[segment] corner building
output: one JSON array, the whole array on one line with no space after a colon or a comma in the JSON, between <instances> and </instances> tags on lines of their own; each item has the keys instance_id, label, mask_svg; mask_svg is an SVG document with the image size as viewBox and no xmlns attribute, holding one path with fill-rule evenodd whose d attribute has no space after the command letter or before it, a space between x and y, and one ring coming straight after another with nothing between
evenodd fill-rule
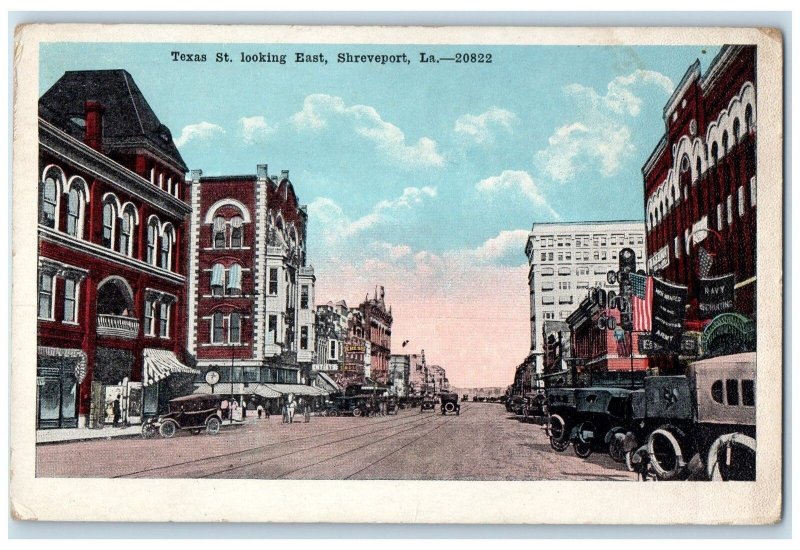
<instances>
[{"instance_id":1,"label":"corner building","mask_svg":"<svg viewBox=\"0 0 800 550\"><path fill-rule=\"evenodd\" d=\"M119 395L123 422L136 423L163 410L168 398L190 392L193 370L185 365L186 274L185 233L190 211L184 175L187 168L172 139L170 130L160 122L130 74L125 70L68 71L39 99L38 305L37 428L101 427L113 421L113 403Z\"/></svg>"},{"instance_id":2,"label":"corner building","mask_svg":"<svg viewBox=\"0 0 800 550\"><path fill-rule=\"evenodd\" d=\"M315 351L314 269L306 264L306 207L299 204L287 170L269 177L267 165L258 165L256 175L203 177L200 170L193 171L190 183L193 212L191 222L188 351L195 357L200 374L197 378L195 392L228 394L242 404L262 404L275 409L284 394L319 396L320 390L307 384ZM211 369L219 371L220 379L213 389L205 381L205 373Z\"/></svg>"},{"instance_id":3,"label":"corner building","mask_svg":"<svg viewBox=\"0 0 800 550\"><path fill-rule=\"evenodd\" d=\"M736 276L735 306L736 312L754 318L756 310L756 215L757 193L756 166L757 142L756 83L756 48L752 46L723 46L702 77L698 60L689 68L663 110L664 134L642 169L644 179L648 261L648 272L689 288L690 303L687 312L687 326L696 330L703 325L698 320L697 301L691 300L698 275L699 248L703 247L715 254L707 276L711 277L731 273Z\"/></svg>"}]
</instances>

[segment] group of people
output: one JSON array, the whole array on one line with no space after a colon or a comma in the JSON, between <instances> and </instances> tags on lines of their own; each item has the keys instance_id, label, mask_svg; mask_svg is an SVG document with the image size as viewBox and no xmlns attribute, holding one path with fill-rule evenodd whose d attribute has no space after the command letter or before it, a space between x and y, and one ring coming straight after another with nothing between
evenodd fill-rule
<instances>
[{"instance_id":1,"label":"group of people","mask_svg":"<svg viewBox=\"0 0 800 550\"><path fill-rule=\"evenodd\" d=\"M307 423L310 421L311 405L310 403L299 403L295 400L293 395L289 394L283 404L283 423L287 423L289 424L293 423L295 415L299 407L301 409L304 418L304 422Z\"/></svg>"}]
</instances>

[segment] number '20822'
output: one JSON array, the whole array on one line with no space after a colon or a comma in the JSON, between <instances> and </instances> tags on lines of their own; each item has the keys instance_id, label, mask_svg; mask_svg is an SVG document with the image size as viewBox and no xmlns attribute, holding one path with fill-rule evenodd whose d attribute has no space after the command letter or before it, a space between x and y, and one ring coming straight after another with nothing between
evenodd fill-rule
<instances>
[{"instance_id":1,"label":"number '20822'","mask_svg":"<svg viewBox=\"0 0 800 550\"><path fill-rule=\"evenodd\" d=\"M488 53L455 53L455 63L492 63L492 54Z\"/></svg>"}]
</instances>

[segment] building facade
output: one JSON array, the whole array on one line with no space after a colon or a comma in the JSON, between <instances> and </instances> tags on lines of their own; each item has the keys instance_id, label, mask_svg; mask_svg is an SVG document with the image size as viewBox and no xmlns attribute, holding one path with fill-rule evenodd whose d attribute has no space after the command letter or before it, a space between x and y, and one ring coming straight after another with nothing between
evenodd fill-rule
<instances>
[{"instance_id":1,"label":"building facade","mask_svg":"<svg viewBox=\"0 0 800 550\"><path fill-rule=\"evenodd\" d=\"M391 352L391 328L393 320L391 308L386 306L384 287L380 286L376 290L372 299L366 298L358 307L363 319L364 338L369 342L369 372L364 374L380 384L387 384L389 376L389 359Z\"/></svg>"},{"instance_id":2,"label":"building facade","mask_svg":"<svg viewBox=\"0 0 800 550\"><path fill-rule=\"evenodd\" d=\"M320 371L328 371L343 372L345 365L345 347L348 337L348 322L350 315L350 311L345 301L341 300L335 303L331 302L316 307L316 357L313 370Z\"/></svg>"},{"instance_id":3,"label":"building facade","mask_svg":"<svg viewBox=\"0 0 800 550\"><path fill-rule=\"evenodd\" d=\"M412 365L412 355L402 355L392 354L390 357L390 384L393 388L393 392L399 397L408 397L410 394L410 385Z\"/></svg>"},{"instance_id":4,"label":"building facade","mask_svg":"<svg viewBox=\"0 0 800 550\"><path fill-rule=\"evenodd\" d=\"M664 108L664 134L643 167L648 273L688 287L689 305L686 312L686 329L701 330L709 322L698 309L695 286L699 278L711 278L733 273L735 279L735 313L754 319L756 308L756 217L757 191L756 168L757 136L756 89L756 47L752 46L724 46L702 76L698 60L689 68Z\"/></svg>"},{"instance_id":5,"label":"building facade","mask_svg":"<svg viewBox=\"0 0 800 550\"><path fill-rule=\"evenodd\" d=\"M184 175L186 167L168 129L159 120L129 73L123 70L66 72L39 100L39 256L38 295L37 427L44 428L100 426L114 421L114 408L119 410L118 422L138 423L146 416L157 414L172 395L185 393L195 371L185 365L185 336L187 267L185 237L190 209Z\"/></svg>"},{"instance_id":6,"label":"building facade","mask_svg":"<svg viewBox=\"0 0 800 550\"><path fill-rule=\"evenodd\" d=\"M190 281L188 348L201 372L196 381L196 393L215 391L203 381L207 370L217 370L220 375L218 393L229 393L238 401L274 400L287 393L318 395L308 384L315 352L314 269L306 264L306 207L299 204L287 170L279 176L269 176L267 165L258 165L256 175L204 177L200 170L192 171L191 186L192 207L190 255L192 277Z\"/></svg>"},{"instance_id":7,"label":"building facade","mask_svg":"<svg viewBox=\"0 0 800 550\"><path fill-rule=\"evenodd\" d=\"M619 269L618 254L622 248L631 248L636 254L637 266L645 266L645 232L644 223L640 221L610 221L604 222L548 223L533 223L525 249L529 264L530 312L530 357L521 364L521 368L534 369L537 375L543 374L543 363L541 357L544 353L542 337L544 322L554 320L564 322L592 287L616 288L606 280L608 271Z\"/></svg>"}]
</instances>

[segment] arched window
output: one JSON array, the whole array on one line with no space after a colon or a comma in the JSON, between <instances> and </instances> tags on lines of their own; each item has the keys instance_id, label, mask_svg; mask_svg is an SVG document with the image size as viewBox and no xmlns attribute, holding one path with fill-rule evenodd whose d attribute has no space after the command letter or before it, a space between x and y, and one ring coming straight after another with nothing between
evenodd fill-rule
<instances>
[{"instance_id":1,"label":"arched window","mask_svg":"<svg viewBox=\"0 0 800 550\"><path fill-rule=\"evenodd\" d=\"M225 278L225 272L223 264L215 264L212 268L211 280L210 284L212 293L212 295L217 296L223 295L224 286Z\"/></svg>"},{"instance_id":2,"label":"arched window","mask_svg":"<svg viewBox=\"0 0 800 550\"><path fill-rule=\"evenodd\" d=\"M232 264L229 269L227 286L228 294L231 295L237 295L241 294L241 281L242 277L241 266L237 264Z\"/></svg>"},{"instance_id":3,"label":"arched window","mask_svg":"<svg viewBox=\"0 0 800 550\"><path fill-rule=\"evenodd\" d=\"M224 328L223 323L223 314L218 312L213 314L212 321L212 330L211 339L212 343L223 343L223 332Z\"/></svg>"},{"instance_id":4,"label":"arched window","mask_svg":"<svg viewBox=\"0 0 800 550\"><path fill-rule=\"evenodd\" d=\"M752 121L752 106L748 104L745 110L745 126L748 133L753 130Z\"/></svg>"},{"instance_id":5,"label":"arched window","mask_svg":"<svg viewBox=\"0 0 800 550\"><path fill-rule=\"evenodd\" d=\"M158 221L155 219L151 219L148 224L147 231L147 245L146 260L148 264L155 265L156 259L157 238L158 232Z\"/></svg>"},{"instance_id":6,"label":"arched window","mask_svg":"<svg viewBox=\"0 0 800 550\"><path fill-rule=\"evenodd\" d=\"M717 142L714 142L711 148L711 154L713 161L715 167L716 167L719 159L719 153L718 146Z\"/></svg>"},{"instance_id":7,"label":"arched window","mask_svg":"<svg viewBox=\"0 0 800 550\"><path fill-rule=\"evenodd\" d=\"M229 323L229 343L233 343L238 344L241 342L241 314L235 312L231 313Z\"/></svg>"},{"instance_id":8,"label":"arched window","mask_svg":"<svg viewBox=\"0 0 800 550\"><path fill-rule=\"evenodd\" d=\"M729 137L727 130L723 132L722 139L723 155L727 155L728 151Z\"/></svg>"},{"instance_id":9,"label":"arched window","mask_svg":"<svg viewBox=\"0 0 800 550\"><path fill-rule=\"evenodd\" d=\"M214 217L213 226L213 238L214 248L226 248L226 240L225 229L226 223L224 218L220 216Z\"/></svg>"},{"instance_id":10,"label":"arched window","mask_svg":"<svg viewBox=\"0 0 800 550\"><path fill-rule=\"evenodd\" d=\"M702 167L701 157L700 159L699 155L696 162L696 176L697 180L699 180L701 175Z\"/></svg>"},{"instance_id":11,"label":"arched window","mask_svg":"<svg viewBox=\"0 0 800 550\"><path fill-rule=\"evenodd\" d=\"M243 219L239 216L235 216L230 220L231 230L231 248L241 248L242 246Z\"/></svg>"},{"instance_id":12,"label":"arched window","mask_svg":"<svg viewBox=\"0 0 800 550\"><path fill-rule=\"evenodd\" d=\"M163 230L161 237L160 260L159 266L163 269L167 270L171 270L172 258L172 248L174 236L171 225Z\"/></svg>"},{"instance_id":13,"label":"arched window","mask_svg":"<svg viewBox=\"0 0 800 550\"><path fill-rule=\"evenodd\" d=\"M80 236L80 225L81 196L79 190L74 187L70 189L68 196L67 209L67 233L71 236L76 237Z\"/></svg>"},{"instance_id":14,"label":"arched window","mask_svg":"<svg viewBox=\"0 0 800 550\"><path fill-rule=\"evenodd\" d=\"M114 206L111 202L106 202L103 207L103 221L102 244L105 248L113 249L114 241L114 233L116 221L116 210Z\"/></svg>"},{"instance_id":15,"label":"arched window","mask_svg":"<svg viewBox=\"0 0 800 550\"><path fill-rule=\"evenodd\" d=\"M44 225L51 228L56 229L56 225L58 206L58 187L55 179L49 176L45 180L42 185L40 211L40 218L39 222Z\"/></svg>"},{"instance_id":16,"label":"arched window","mask_svg":"<svg viewBox=\"0 0 800 550\"><path fill-rule=\"evenodd\" d=\"M739 117L735 118L733 124L733 128L734 142L738 144L740 137L740 123L738 118Z\"/></svg>"},{"instance_id":17,"label":"arched window","mask_svg":"<svg viewBox=\"0 0 800 550\"><path fill-rule=\"evenodd\" d=\"M119 240L119 252L127 256L132 256L133 232L134 220L132 210L128 209L123 212L121 222Z\"/></svg>"}]
</instances>

